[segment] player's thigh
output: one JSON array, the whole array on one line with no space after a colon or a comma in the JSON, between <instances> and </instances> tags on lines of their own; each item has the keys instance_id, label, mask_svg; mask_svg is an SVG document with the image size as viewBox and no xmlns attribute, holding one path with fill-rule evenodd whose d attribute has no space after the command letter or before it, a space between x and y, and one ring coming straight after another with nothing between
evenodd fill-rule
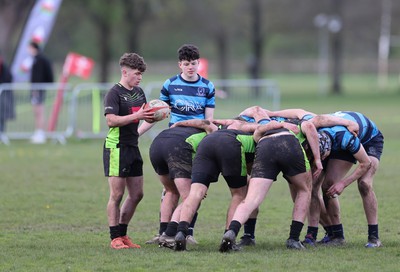
<instances>
[{"instance_id":1,"label":"player's thigh","mask_svg":"<svg viewBox=\"0 0 400 272\"><path fill-rule=\"evenodd\" d=\"M262 203L270 188L273 182L273 180L272 179L262 178L251 178L248 185L246 198L245 202L251 202L257 207Z\"/></svg>"},{"instance_id":2,"label":"player's thigh","mask_svg":"<svg viewBox=\"0 0 400 272\"><path fill-rule=\"evenodd\" d=\"M197 210L202 200L206 194L208 189L209 188L205 185L200 183L192 183L190 189L189 195L188 196L183 203L183 207L184 209L188 209Z\"/></svg>"},{"instance_id":3,"label":"player's thigh","mask_svg":"<svg viewBox=\"0 0 400 272\"><path fill-rule=\"evenodd\" d=\"M130 196L135 195L143 195L143 176L136 176L134 177L127 177L126 180L126 185L128 192Z\"/></svg>"},{"instance_id":4,"label":"player's thigh","mask_svg":"<svg viewBox=\"0 0 400 272\"><path fill-rule=\"evenodd\" d=\"M174 182L175 182L176 187L182 199L186 199L189 194L191 186L191 179L189 178L175 178Z\"/></svg>"},{"instance_id":5,"label":"player's thigh","mask_svg":"<svg viewBox=\"0 0 400 272\"><path fill-rule=\"evenodd\" d=\"M297 192L302 191L311 191L312 181L312 176L310 171L308 171L296 175L294 176L288 177L292 186L292 190L297 193Z\"/></svg>"},{"instance_id":6,"label":"player's thigh","mask_svg":"<svg viewBox=\"0 0 400 272\"><path fill-rule=\"evenodd\" d=\"M332 185L341 180L347 174L354 164L351 162L343 160L335 159L330 159L328 163L327 168L325 173L325 177L323 183L323 188L328 188Z\"/></svg>"},{"instance_id":7,"label":"player's thigh","mask_svg":"<svg viewBox=\"0 0 400 272\"><path fill-rule=\"evenodd\" d=\"M109 178L108 176L108 180L110 191L110 197L115 198L122 198L123 195L125 190L126 178L122 177L110 176Z\"/></svg>"}]
</instances>

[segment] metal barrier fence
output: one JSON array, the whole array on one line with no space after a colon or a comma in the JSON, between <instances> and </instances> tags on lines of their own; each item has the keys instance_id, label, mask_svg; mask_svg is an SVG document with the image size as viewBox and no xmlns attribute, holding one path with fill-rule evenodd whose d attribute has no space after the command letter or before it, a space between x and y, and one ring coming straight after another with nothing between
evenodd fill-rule
<instances>
[{"instance_id":1,"label":"metal barrier fence","mask_svg":"<svg viewBox=\"0 0 400 272\"><path fill-rule=\"evenodd\" d=\"M46 139L55 140L61 143L65 143L67 136L68 138L67 125L69 119L69 115L66 106L69 102L69 94L71 91L71 86L67 84L53 83L8 83L6 84L0 84L0 119L3 119L4 123L4 131L0 131L0 141L7 144L11 139L30 139L33 135L35 131L35 121L33 107L31 103L31 90L45 90L44 111L46 124L45 131ZM64 91L64 101L60 109L58 121L53 131L48 131L48 122L52 113L57 93L62 87ZM13 113L11 119L4 118L11 112Z\"/></svg>"},{"instance_id":2,"label":"metal barrier fence","mask_svg":"<svg viewBox=\"0 0 400 272\"><path fill-rule=\"evenodd\" d=\"M105 138L108 131L107 125L103 116L104 110L103 103L104 97L107 92L115 83L101 83L97 84L91 83L84 83L76 86L73 90L71 96L71 102L69 110L70 112L70 121L67 129L69 136L74 136L78 138Z\"/></svg>"},{"instance_id":3,"label":"metal barrier fence","mask_svg":"<svg viewBox=\"0 0 400 272\"><path fill-rule=\"evenodd\" d=\"M10 140L22 139L29 140L33 135L35 128L35 124L30 95L30 89L46 89L45 114L48 126L52 114L58 90L63 87L63 102L60 109L56 125L54 131L46 131L46 137L51 140L63 143L70 137L81 138L105 138L108 131L104 116L103 101L106 93L115 83L85 83L74 86L57 84L31 84L13 83L11 84L0 84L0 120L4 112L15 109L15 118L6 121L6 128L2 134L0 130L0 142L8 144ZM215 118L232 118L248 106L259 105L274 110L280 109L280 92L278 86L272 80L214 80L216 91L216 103ZM150 82L143 87L148 100L158 98L163 82ZM146 137L154 138L161 130L167 128L167 122L159 122L150 131L146 133ZM6 103L11 91L15 99L12 103ZM254 91L259 91L259 95L255 96Z\"/></svg>"},{"instance_id":4,"label":"metal barrier fence","mask_svg":"<svg viewBox=\"0 0 400 272\"><path fill-rule=\"evenodd\" d=\"M255 105L258 105L272 110L276 110L280 109L280 91L278 85L273 80L265 79L252 80L244 79L230 79L226 80L214 80L212 81L216 89L216 103L215 118L230 118L234 117L245 108ZM152 97L157 98L164 82L149 82L144 88L147 97Z\"/></svg>"}]
</instances>

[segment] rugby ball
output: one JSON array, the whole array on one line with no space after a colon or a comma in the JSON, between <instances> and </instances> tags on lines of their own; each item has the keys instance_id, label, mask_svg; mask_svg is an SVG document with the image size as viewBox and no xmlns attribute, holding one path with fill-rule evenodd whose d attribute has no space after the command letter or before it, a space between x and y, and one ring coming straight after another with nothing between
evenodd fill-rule
<instances>
[{"instance_id":1,"label":"rugby ball","mask_svg":"<svg viewBox=\"0 0 400 272\"><path fill-rule=\"evenodd\" d=\"M160 121L165 119L169 117L170 113L170 107L167 103L163 101L158 99L155 99L150 101L146 104L145 108L150 108L152 113L153 111L154 113L154 117L151 119L145 121L152 123L150 122Z\"/></svg>"}]
</instances>

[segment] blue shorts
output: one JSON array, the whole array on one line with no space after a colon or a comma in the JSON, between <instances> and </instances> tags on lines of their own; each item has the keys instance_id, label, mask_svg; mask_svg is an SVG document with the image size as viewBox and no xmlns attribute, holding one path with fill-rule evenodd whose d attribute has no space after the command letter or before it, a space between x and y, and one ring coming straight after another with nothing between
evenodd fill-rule
<instances>
[{"instance_id":1,"label":"blue shorts","mask_svg":"<svg viewBox=\"0 0 400 272\"><path fill-rule=\"evenodd\" d=\"M381 132L379 134L363 145L363 146L365 150L368 155L376 158L380 160L383 150L384 142L384 138ZM354 165L357 161L351 153L347 151L341 150L339 151L332 151L328 158L327 159L335 159L342 160L354 163ZM326 161L325 159L324 164L326 163L327 160Z\"/></svg>"}]
</instances>

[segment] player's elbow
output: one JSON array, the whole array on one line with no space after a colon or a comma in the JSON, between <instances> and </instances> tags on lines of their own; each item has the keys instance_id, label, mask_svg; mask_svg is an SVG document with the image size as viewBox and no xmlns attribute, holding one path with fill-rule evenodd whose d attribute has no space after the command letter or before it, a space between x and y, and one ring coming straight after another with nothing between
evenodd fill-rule
<instances>
[{"instance_id":1,"label":"player's elbow","mask_svg":"<svg viewBox=\"0 0 400 272\"><path fill-rule=\"evenodd\" d=\"M107 119L107 126L111 128L111 127L115 127L115 125L116 127L115 122L111 121L113 120Z\"/></svg>"},{"instance_id":2,"label":"player's elbow","mask_svg":"<svg viewBox=\"0 0 400 272\"><path fill-rule=\"evenodd\" d=\"M362 172L366 172L371 168L372 164L371 160L368 160L362 163L360 163L360 168L364 171Z\"/></svg>"},{"instance_id":3,"label":"player's elbow","mask_svg":"<svg viewBox=\"0 0 400 272\"><path fill-rule=\"evenodd\" d=\"M311 124L312 125L310 121L304 121L302 122L301 123L301 127L302 131L307 131L311 128Z\"/></svg>"}]
</instances>

